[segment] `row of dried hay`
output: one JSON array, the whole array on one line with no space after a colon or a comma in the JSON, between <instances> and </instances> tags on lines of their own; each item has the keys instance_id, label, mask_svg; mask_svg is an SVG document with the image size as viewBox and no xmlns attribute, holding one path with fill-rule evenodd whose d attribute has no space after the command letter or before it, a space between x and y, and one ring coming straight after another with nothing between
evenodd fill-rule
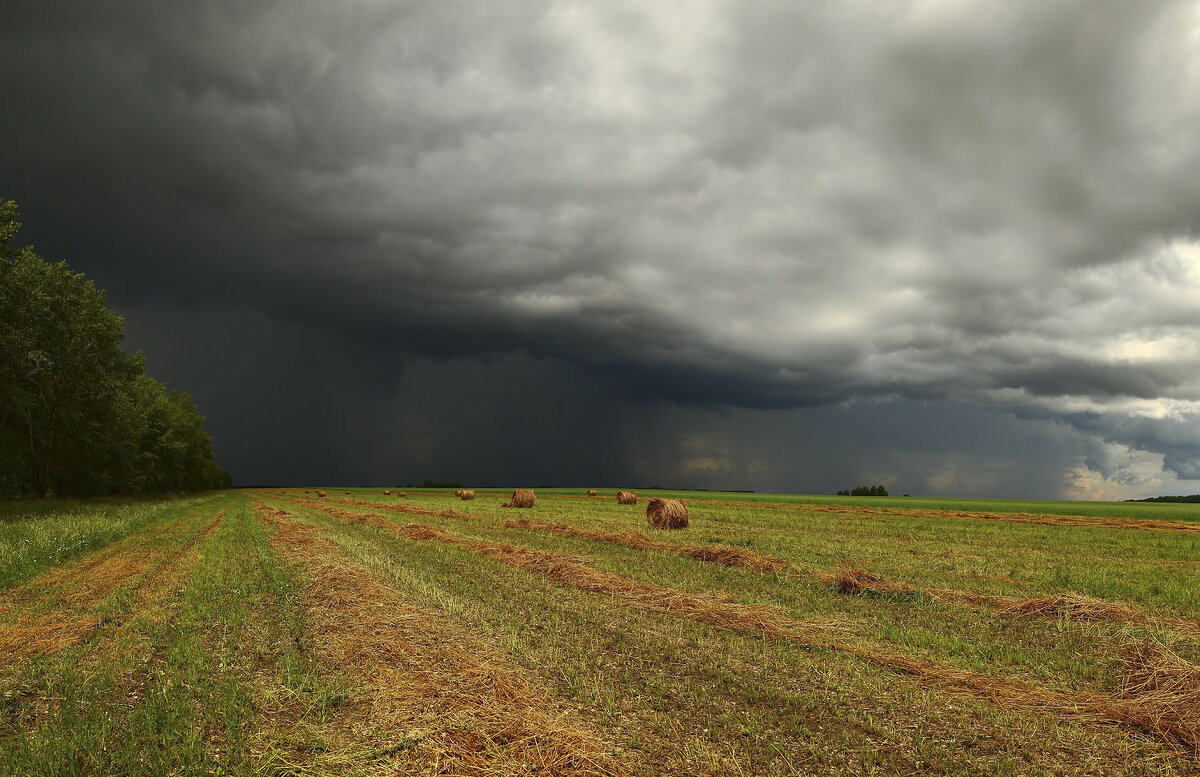
<instances>
[{"instance_id":1,"label":"row of dried hay","mask_svg":"<svg viewBox=\"0 0 1200 777\"><path fill-rule=\"evenodd\" d=\"M333 730L345 753L400 752L400 759L387 763L372 755L376 768L403 769L404 773L483 775L507 774L618 775L623 772L596 734L580 726L568 710L559 710L544 692L509 667L507 657L467 632L409 606L396 591L379 583L369 571L350 561L332 543L317 536L313 527L295 522L284 511L264 512L264 518L278 527L271 542L288 558L304 564L309 584L304 591L306 633L304 639L322 665L352 672L353 690L348 703L328 714L325 725ZM294 754L301 765L319 770L338 765L336 753L307 750ZM290 715L274 715L263 725L275 729L285 741L303 711L298 709ZM367 732L386 732L395 742L363 739Z\"/></svg>"},{"instance_id":2,"label":"row of dried hay","mask_svg":"<svg viewBox=\"0 0 1200 777\"><path fill-rule=\"evenodd\" d=\"M226 513L221 512L211 522L189 537L187 530L195 513L149 532L128 537L107 548L95 552L81 562L50 570L0 596L0 670L23 658L52 654L83 640L99 625L100 619L94 611L119 587L126 586L135 599L146 596L151 582L168 574L179 565L183 555L215 530ZM183 540L170 554L140 547L150 537Z\"/></svg>"},{"instance_id":3,"label":"row of dried hay","mask_svg":"<svg viewBox=\"0 0 1200 777\"><path fill-rule=\"evenodd\" d=\"M406 504L384 504L360 500L331 498L327 501L332 503L364 507L408 514L468 521L482 520L475 516L458 512L451 508L437 510ZM303 500L289 498L284 500L301 506L322 510L327 512L331 509L322 504ZM341 511L347 515L355 515L347 511Z\"/></svg>"},{"instance_id":4,"label":"row of dried hay","mask_svg":"<svg viewBox=\"0 0 1200 777\"><path fill-rule=\"evenodd\" d=\"M435 541L457 545L505 564L575 588L609 595L652 611L668 613L729 629L842 652L934 685L981 698L1001 708L1034 710L1099 723L1126 723L1153 733L1172 747L1193 755L1200 754L1200 704L1196 703L1195 667L1175 657L1169 661L1158 657L1153 671L1139 670L1117 696L1094 692L1064 693L903 655L829 639L835 625L828 622L801 621L770 605L740 605L724 597L690 593L638 581L593 568L565 554L543 552L504 543L492 543L457 537L425 524L393 527L395 533L417 541Z\"/></svg>"},{"instance_id":5,"label":"row of dried hay","mask_svg":"<svg viewBox=\"0 0 1200 777\"><path fill-rule=\"evenodd\" d=\"M1006 596L943 588L920 588L904 582L894 581L864 569L841 569L832 575L818 574L818 579L835 586L846 593L858 595L920 596L944 603L983 607L1010 615L1058 618L1124 623L1137 623L1150 624L1187 634L1200 635L1200 623L1179 618L1157 619L1126 603L1105 601L1074 592L1030 597Z\"/></svg>"},{"instance_id":6,"label":"row of dried hay","mask_svg":"<svg viewBox=\"0 0 1200 777\"><path fill-rule=\"evenodd\" d=\"M694 545L677 545L656 540L634 531L620 533L601 530L588 530L561 523L542 522L526 519L519 519L506 522L508 528L525 528L551 532L565 536L572 536L640 549L667 552L723 566L744 568L759 572L770 573L784 572L794 568L785 560L741 548L718 544Z\"/></svg>"},{"instance_id":7,"label":"row of dried hay","mask_svg":"<svg viewBox=\"0 0 1200 777\"><path fill-rule=\"evenodd\" d=\"M924 518L960 519L1017 523L1039 525L1186 532L1200 532L1200 523L1181 521L1171 521L1131 518L1116 516L1088 516L1017 512L1011 513L987 513L966 511L828 504L823 505L795 504L778 506L756 505L768 509L811 512L823 512L852 515L885 515Z\"/></svg>"}]
</instances>

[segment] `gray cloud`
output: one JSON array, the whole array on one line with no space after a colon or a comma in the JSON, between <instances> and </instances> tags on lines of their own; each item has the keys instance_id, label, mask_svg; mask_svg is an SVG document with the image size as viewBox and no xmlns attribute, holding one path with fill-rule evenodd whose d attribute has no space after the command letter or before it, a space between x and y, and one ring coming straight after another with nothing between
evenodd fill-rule
<instances>
[{"instance_id":1,"label":"gray cloud","mask_svg":"<svg viewBox=\"0 0 1200 777\"><path fill-rule=\"evenodd\" d=\"M575 405L599 408L688 405L780 411L882 401L896 413L916 402L979 404L994 418L1028 417L1054 430L1060 483L1075 464L1125 485L1151 480L1142 457L1132 470L1121 456L1160 456L1168 474L1200 478L1200 318L1194 301L1200 289L1200 87L1194 41L1200 17L1192 3L1026 2L992 5L856 2L826 8L794 4L518 2L484 13L465 3L416 4L218 3L183 9L129 0L103 7L26 7L10 12L0 35L0 66L25 75L0 87L14 117L0 128L0 187L23 204L30 237L101 281L119 305L234 306L267 341L302 331L337 351L348 378L328 395L363 385L404 385L400 372L378 374L380 362L486 358L525 353L540 374L585 374L611 388Z\"/></svg>"}]
</instances>

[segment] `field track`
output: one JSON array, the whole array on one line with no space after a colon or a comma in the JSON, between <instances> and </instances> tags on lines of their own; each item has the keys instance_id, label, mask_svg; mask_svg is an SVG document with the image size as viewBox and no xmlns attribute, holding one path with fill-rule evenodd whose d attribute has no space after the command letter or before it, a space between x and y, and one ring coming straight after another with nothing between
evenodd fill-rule
<instances>
[{"instance_id":1,"label":"field track","mask_svg":"<svg viewBox=\"0 0 1200 777\"><path fill-rule=\"evenodd\" d=\"M546 494L530 509L504 509L499 493L479 492L473 502L418 491L400 499L358 489L345 498L265 490L162 503L106 541L50 566L16 558L31 573L0 591L0 773L414 774L1192 774L1200 770L1200 636L1195 545L1186 522L1027 514L961 516L957 511L867 512L863 506L772 504L718 498L690 500L693 524L681 533L648 530L639 506L619 506L609 498Z\"/></svg>"}]
</instances>

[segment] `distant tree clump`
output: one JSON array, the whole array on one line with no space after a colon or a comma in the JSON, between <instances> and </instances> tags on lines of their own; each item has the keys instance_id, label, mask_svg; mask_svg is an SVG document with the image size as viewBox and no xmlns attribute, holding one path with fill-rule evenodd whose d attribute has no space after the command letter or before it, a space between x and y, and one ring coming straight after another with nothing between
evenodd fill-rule
<instances>
[{"instance_id":1,"label":"distant tree clump","mask_svg":"<svg viewBox=\"0 0 1200 777\"><path fill-rule=\"evenodd\" d=\"M873 486L860 486L850 490L839 490L836 495L841 496L889 496L885 487L881 485Z\"/></svg>"},{"instance_id":2,"label":"distant tree clump","mask_svg":"<svg viewBox=\"0 0 1200 777\"><path fill-rule=\"evenodd\" d=\"M1186 503L1200 503L1200 494L1195 494L1191 495L1174 495L1160 496L1142 499L1130 500L1125 501L1142 502Z\"/></svg>"},{"instance_id":3,"label":"distant tree clump","mask_svg":"<svg viewBox=\"0 0 1200 777\"><path fill-rule=\"evenodd\" d=\"M145 362L140 352L129 356L119 346L125 335L123 319L105 306L105 294L64 262L48 263L29 246L18 248L11 244L20 227L16 203L0 200L0 494L26 496L132 494L230 487L230 476L213 461L212 441L188 393L170 391L144 373Z\"/></svg>"}]
</instances>

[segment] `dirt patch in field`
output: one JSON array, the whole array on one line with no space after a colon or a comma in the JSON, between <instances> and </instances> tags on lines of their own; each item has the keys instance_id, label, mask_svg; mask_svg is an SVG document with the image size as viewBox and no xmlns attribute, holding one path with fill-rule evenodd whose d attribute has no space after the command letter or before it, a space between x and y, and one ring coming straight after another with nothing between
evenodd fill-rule
<instances>
[{"instance_id":1,"label":"dirt patch in field","mask_svg":"<svg viewBox=\"0 0 1200 777\"><path fill-rule=\"evenodd\" d=\"M699 545L677 545L659 541L632 530L619 533L600 530L588 530L561 523L555 523L526 519L508 520L504 526L511 528L524 528L550 532L561 535L583 538L640 549L663 551L725 566L738 567L766 573L795 571L794 567L785 560L744 549L721 544Z\"/></svg>"},{"instance_id":2,"label":"dirt patch in field","mask_svg":"<svg viewBox=\"0 0 1200 777\"><path fill-rule=\"evenodd\" d=\"M343 720L348 747L369 728L386 733L397 741L373 748L377 760L399 753L401 767L425 774L484 775L516 774L617 775L623 772L594 735L573 724L565 713L556 711L546 696L504 665L506 658L474 637L407 606L396 592L378 583L368 571L346 560L332 543L317 536L314 527L292 521L286 511L259 506L260 514L277 528L271 543L286 557L303 565L311 583L305 588L306 633L322 663L352 671L356 683L349 705L364 712L364 720Z\"/></svg>"}]
</instances>

